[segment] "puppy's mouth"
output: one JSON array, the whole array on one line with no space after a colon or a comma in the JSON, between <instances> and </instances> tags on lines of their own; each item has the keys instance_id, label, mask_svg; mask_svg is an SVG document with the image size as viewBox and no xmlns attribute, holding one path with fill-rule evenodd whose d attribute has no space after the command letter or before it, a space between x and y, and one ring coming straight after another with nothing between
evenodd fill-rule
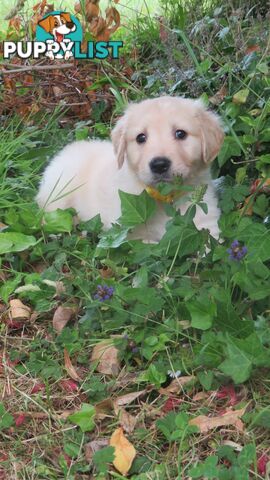
<instances>
[{"instance_id":1,"label":"puppy's mouth","mask_svg":"<svg viewBox=\"0 0 270 480\"><path fill-rule=\"evenodd\" d=\"M157 175L157 174L153 176L153 178L150 183L150 186L155 186L160 183L172 183L174 178L173 175L167 174L161 174Z\"/></svg>"},{"instance_id":2,"label":"puppy's mouth","mask_svg":"<svg viewBox=\"0 0 270 480\"><path fill-rule=\"evenodd\" d=\"M56 41L60 43L61 42L63 41L64 37L64 35L56 31L55 33Z\"/></svg>"}]
</instances>

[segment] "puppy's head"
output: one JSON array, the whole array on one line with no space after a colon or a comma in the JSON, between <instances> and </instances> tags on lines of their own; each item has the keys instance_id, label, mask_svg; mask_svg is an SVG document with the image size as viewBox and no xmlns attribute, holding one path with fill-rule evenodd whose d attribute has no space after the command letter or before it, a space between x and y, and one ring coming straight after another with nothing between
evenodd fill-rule
<instances>
[{"instance_id":1,"label":"puppy's head","mask_svg":"<svg viewBox=\"0 0 270 480\"><path fill-rule=\"evenodd\" d=\"M42 27L47 33L51 33L57 40L62 41L64 35L76 30L76 26L72 20L70 14L65 12L61 12L63 13L53 15L49 15L43 19L38 22L38 25ZM56 37L59 36L59 39Z\"/></svg>"},{"instance_id":2,"label":"puppy's head","mask_svg":"<svg viewBox=\"0 0 270 480\"><path fill-rule=\"evenodd\" d=\"M126 159L132 169L137 175L140 181L147 185L153 185L160 181L171 181L175 175L181 175L183 179L194 178L199 171L207 167L217 155L222 144L224 135L218 117L207 110L201 101L174 97L163 97L155 99L145 100L137 104L133 104L128 107L124 115L117 123L112 132L112 140L120 169Z\"/></svg>"}]
</instances>

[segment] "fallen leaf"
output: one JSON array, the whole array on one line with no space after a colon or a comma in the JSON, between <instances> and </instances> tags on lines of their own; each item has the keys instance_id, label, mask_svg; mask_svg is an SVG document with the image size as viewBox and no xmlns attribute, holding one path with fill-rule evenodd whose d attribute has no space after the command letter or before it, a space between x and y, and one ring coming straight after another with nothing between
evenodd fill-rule
<instances>
[{"instance_id":1,"label":"fallen leaf","mask_svg":"<svg viewBox=\"0 0 270 480\"><path fill-rule=\"evenodd\" d=\"M236 94L234 94L232 99L233 103L238 104L245 104L250 93L248 88L238 91Z\"/></svg>"},{"instance_id":2,"label":"fallen leaf","mask_svg":"<svg viewBox=\"0 0 270 480\"><path fill-rule=\"evenodd\" d=\"M228 90L225 82L218 91L219 92L216 92L214 96L210 97L209 98L209 102L213 104L214 105L219 105L224 99L228 92Z\"/></svg>"},{"instance_id":3,"label":"fallen leaf","mask_svg":"<svg viewBox=\"0 0 270 480\"><path fill-rule=\"evenodd\" d=\"M268 462L270 462L270 457L265 453L264 453L258 458L257 465L258 473L263 476L267 475L266 474L267 466Z\"/></svg>"},{"instance_id":4,"label":"fallen leaf","mask_svg":"<svg viewBox=\"0 0 270 480\"><path fill-rule=\"evenodd\" d=\"M181 392L183 388L183 386L189 383L197 377L190 375L192 376L185 376L177 378L174 379L167 387L159 389L159 393L164 395L177 394Z\"/></svg>"},{"instance_id":5,"label":"fallen leaf","mask_svg":"<svg viewBox=\"0 0 270 480\"><path fill-rule=\"evenodd\" d=\"M64 362L66 370L69 375L73 380L78 381L82 381L82 379L80 378L71 362L69 354L66 348L64 350Z\"/></svg>"},{"instance_id":6,"label":"fallen leaf","mask_svg":"<svg viewBox=\"0 0 270 480\"><path fill-rule=\"evenodd\" d=\"M88 462L91 462L94 454L95 453L99 450L109 445L109 440L105 438L101 438L101 439L91 441L91 442L86 443L84 447L85 451L85 457Z\"/></svg>"},{"instance_id":7,"label":"fallen leaf","mask_svg":"<svg viewBox=\"0 0 270 480\"><path fill-rule=\"evenodd\" d=\"M96 345L93 349L91 357L91 363L98 362L96 369L99 373L116 376L120 370L120 362L118 358L118 351L114 345L113 345L111 340L104 340Z\"/></svg>"},{"instance_id":8,"label":"fallen leaf","mask_svg":"<svg viewBox=\"0 0 270 480\"><path fill-rule=\"evenodd\" d=\"M220 388L218 392L216 392L216 398L221 399L227 399L229 400L228 404L229 406L233 406L238 403L238 400L237 395L235 389L233 385L227 385L229 386L224 386Z\"/></svg>"},{"instance_id":9,"label":"fallen leaf","mask_svg":"<svg viewBox=\"0 0 270 480\"><path fill-rule=\"evenodd\" d=\"M31 309L27 306L22 303L21 300L17 299L13 299L9 301L10 305L10 314L11 320L23 320L21 319L28 320L30 317L31 313Z\"/></svg>"},{"instance_id":10,"label":"fallen leaf","mask_svg":"<svg viewBox=\"0 0 270 480\"><path fill-rule=\"evenodd\" d=\"M128 440L125 436L122 428L117 428L114 432L111 437L110 442L110 446L115 447L115 453L114 451L115 457L113 463L114 467L123 475L126 475L130 469L133 461L136 455L136 451L132 444Z\"/></svg>"},{"instance_id":11,"label":"fallen leaf","mask_svg":"<svg viewBox=\"0 0 270 480\"><path fill-rule=\"evenodd\" d=\"M113 402L119 406L122 406L127 405L131 403L138 398L146 394L147 390L146 389L141 391L136 392L132 392L118 397Z\"/></svg>"},{"instance_id":12,"label":"fallen leaf","mask_svg":"<svg viewBox=\"0 0 270 480\"><path fill-rule=\"evenodd\" d=\"M189 425L194 425L198 427L201 433L206 433L210 430L220 427L224 426L233 425L235 426L237 430L242 431L244 426L242 421L239 419L245 414L246 407L235 411L231 410L227 411L227 412L220 416L213 417L209 417L201 415L189 421Z\"/></svg>"},{"instance_id":13,"label":"fallen leaf","mask_svg":"<svg viewBox=\"0 0 270 480\"><path fill-rule=\"evenodd\" d=\"M26 415L24 414L19 414L15 419L15 425L18 427L22 425L25 421L26 419Z\"/></svg>"},{"instance_id":14,"label":"fallen leaf","mask_svg":"<svg viewBox=\"0 0 270 480\"><path fill-rule=\"evenodd\" d=\"M171 411L176 409L181 404L182 400L177 398L171 397L169 398L168 398L162 408L162 411L166 413L170 412Z\"/></svg>"},{"instance_id":15,"label":"fallen leaf","mask_svg":"<svg viewBox=\"0 0 270 480\"><path fill-rule=\"evenodd\" d=\"M30 393L30 394L34 394L40 392L40 391L44 391L46 386L45 385L44 383L36 383L33 387Z\"/></svg>"},{"instance_id":16,"label":"fallen leaf","mask_svg":"<svg viewBox=\"0 0 270 480\"><path fill-rule=\"evenodd\" d=\"M194 401L198 401L208 399L209 397L209 393L205 392L201 391L203 392L199 392L193 396L192 400Z\"/></svg>"},{"instance_id":17,"label":"fallen leaf","mask_svg":"<svg viewBox=\"0 0 270 480\"><path fill-rule=\"evenodd\" d=\"M131 433L134 431L137 421L137 417L134 416L128 413L124 408L120 407L115 403L114 404L114 410L115 414L119 417L119 422L121 426L127 433Z\"/></svg>"},{"instance_id":18,"label":"fallen leaf","mask_svg":"<svg viewBox=\"0 0 270 480\"><path fill-rule=\"evenodd\" d=\"M74 315L75 313L75 309L71 307L67 307L59 306L56 310L53 317L53 326L55 330L59 333L61 333L61 332L68 322Z\"/></svg>"},{"instance_id":19,"label":"fallen leaf","mask_svg":"<svg viewBox=\"0 0 270 480\"><path fill-rule=\"evenodd\" d=\"M75 381L68 379L70 380L62 380L60 381L60 385L65 391L70 392L78 391L78 385Z\"/></svg>"}]
</instances>

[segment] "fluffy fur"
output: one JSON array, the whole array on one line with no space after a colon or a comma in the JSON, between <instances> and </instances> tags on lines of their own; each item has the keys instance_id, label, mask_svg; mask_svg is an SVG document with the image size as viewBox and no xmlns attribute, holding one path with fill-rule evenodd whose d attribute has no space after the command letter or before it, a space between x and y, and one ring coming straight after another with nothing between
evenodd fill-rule
<instances>
[{"instance_id":1,"label":"fluffy fur","mask_svg":"<svg viewBox=\"0 0 270 480\"><path fill-rule=\"evenodd\" d=\"M79 141L66 146L51 162L44 173L37 198L38 204L48 212L58 208L64 209L73 206L81 220L87 220L99 213L106 229L121 216L121 211L118 190L139 195L148 185L153 186L159 181L171 181L174 175L182 175L185 185L208 185L204 200L208 206L207 215L198 207L194 221L198 229L207 228L216 239L219 234L218 224L219 212L213 184L210 175L209 166L218 153L223 141L223 133L219 119L216 115L208 111L200 101L173 97L161 97L130 105L123 116L117 123L111 134L112 141ZM150 242L159 241L165 232L165 226L168 219L164 211L162 203L158 202L157 212L146 224L135 229L134 236ZM150 168L150 161L157 157L167 157L171 162L169 170L162 174L153 173ZM178 128L188 133L185 139L175 139L175 132ZM189 204L183 196L179 205L180 212L185 212ZM139 133L146 134L146 142L138 145L136 138Z\"/></svg>"}]
</instances>

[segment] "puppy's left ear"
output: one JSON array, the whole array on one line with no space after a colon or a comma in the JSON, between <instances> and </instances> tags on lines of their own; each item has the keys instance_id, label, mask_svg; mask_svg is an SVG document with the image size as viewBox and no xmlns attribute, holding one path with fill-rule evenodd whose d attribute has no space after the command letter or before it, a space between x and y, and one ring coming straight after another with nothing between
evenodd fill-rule
<instances>
[{"instance_id":1,"label":"puppy's left ear","mask_svg":"<svg viewBox=\"0 0 270 480\"><path fill-rule=\"evenodd\" d=\"M202 159L205 164L211 163L215 159L218 154L223 142L224 138L224 133L221 122L220 118L214 113L206 110L204 106L201 103L201 110L199 114L199 118L201 134L202 152Z\"/></svg>"},{"instance_id":2,"label":"puppy's left ear","mask_svg":"<svg viewBox=\"0 0 270 480\"><path fill-rule=\"evenodd\" d=\"M126 150L126 115L123 116L123 117L118 120L116 124L111 133L111 137L114 149L117 159L119 169L121 168L124 162Z\"/></svg>"}]
</instances>

